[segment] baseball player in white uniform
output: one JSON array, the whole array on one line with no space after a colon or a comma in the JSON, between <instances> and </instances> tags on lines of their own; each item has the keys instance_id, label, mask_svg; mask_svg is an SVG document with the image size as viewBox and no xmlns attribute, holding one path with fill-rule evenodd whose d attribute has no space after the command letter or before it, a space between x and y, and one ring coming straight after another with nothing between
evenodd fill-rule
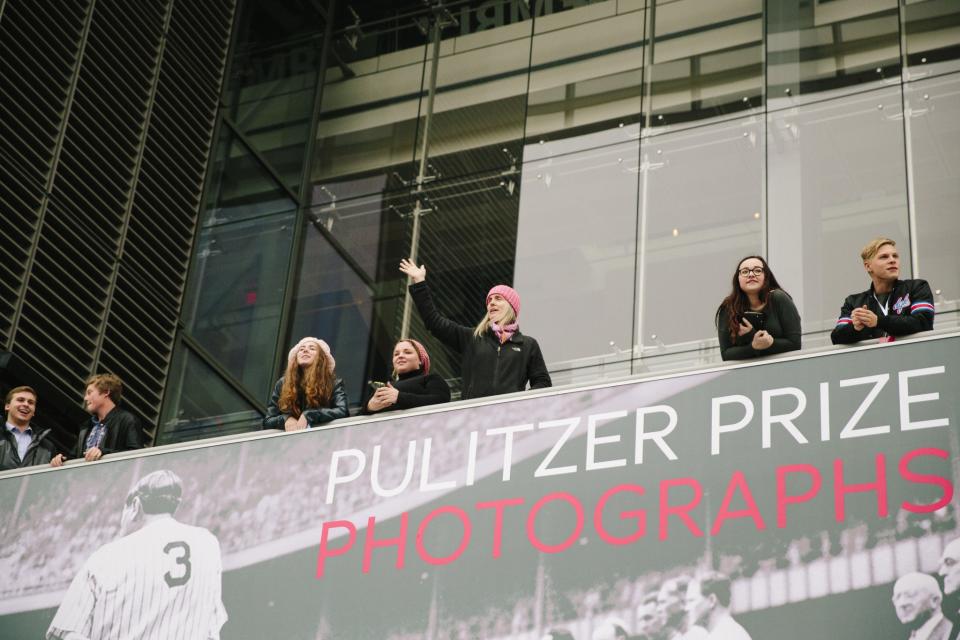
<instances>
[{"instance_id":1,"label":"baseball player in white uniform","mask_svg":"<svg viewBox=\"0 0 960 640\"><path fill-rule=\"evenodd\" d=\"M172 517L181 500L182 486L179 477L170 470L158 470L142 478L128 494L121 519L121 537L100 547L86 562L73 580L47 632L46 640L193 640L217 640L227 617L221 598L221 554L218 540L207 529L183 524Z\"/></svg>"}]
</instances>

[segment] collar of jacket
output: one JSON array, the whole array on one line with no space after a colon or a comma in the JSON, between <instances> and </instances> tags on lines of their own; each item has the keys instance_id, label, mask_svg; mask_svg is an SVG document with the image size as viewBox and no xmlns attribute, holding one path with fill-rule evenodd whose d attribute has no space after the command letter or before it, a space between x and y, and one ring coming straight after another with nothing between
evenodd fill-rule
<instances>
[{"instance_id":1,"label":"collar of jacket","mask_svg":"<svg viewBox=\"0 0 960 640\"><path fill-rule=\"evenodd\" d=\"M895 290L901 285L903 281L898 278L892 285L890 290L887 295L892 295ZM875 292L874 284L871 280L871 284L869 288L866 292L867 294L876 295Z\"/></svg>"},{"instance_id":2,"label":"collar of jacket","mask_svg":"<svg viewBox=\"0 0 960 640\"><path fill-rule=\"evenodd\" d=\"M511 343L522 344L524 340L524 336L519 329L511 335L505 343ZM491 338L495 343L500 344L500 343L495 333L492 329L488 329L487 333L485 335Z\"/></svg>"}]
</instances>

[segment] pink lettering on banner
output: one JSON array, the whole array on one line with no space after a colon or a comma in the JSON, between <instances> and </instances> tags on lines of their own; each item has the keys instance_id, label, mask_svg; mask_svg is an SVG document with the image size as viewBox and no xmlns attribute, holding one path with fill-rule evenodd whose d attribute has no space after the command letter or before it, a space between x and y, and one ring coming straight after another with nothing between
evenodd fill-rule
<instances>
[{"instance_id":1,"label":"pink lettering on banner","mask_svg":"<svg viewBox=\"0 0 960 640\"><path fill-rule=\"evenodd\" d=\"M400 530L399 536L392 538L386 538L379 540L374 540L375 523L376 519L373 515L368 518L364 548L364 555L362 569L362 573L369 573L373 549L393 546L397 546L397 555L396 568L401 570L404 566L408 521L408 513L404 511L401 515Z\"/></svg>"},{"instance_id":2,"label":"pink lettering on banner","mask_svg":"<svg viewBox=\"0 0 960 640\"><path fill-rule=\"evenodd\" d=\"M836 521L841 522L845 521L845 501L847 493L854 493L877 492L877 515L882 518L888 516L887 491L885 457L882 453L878 453L875 458L876 480L872 482L848 485L844 484L844 467L842 459L836 459L833 464L834 470L834 483L835 515Z\"/></svg>"},{"instance_id":3,"label":"pink lettering on banner","mask_svg":"<svg viewBox=\"0 0 960 640\"><path fill-rule=\"evenodd\" d=\"M327 558L339 556L344 554L352 548L356 539L356 527L351 521L331 521L323 523L316 570L316 579L322 578L324 574L325 562ZM329 549L329 535L331 530L337 528L346 529L349 533L347 541L345 544L335 549Z\"/></svg>"},{"instance_id":4,"label":"pink lettering on banner","mask_svg":"<svg viewBox=\"0 0 960 640\"><path fill-rule=\"evenodd\" d=\"M472 525L469 517L463 509L453 506L443 506L432 511L423 519L418 528L415 544L419 556L427 563L433 565L444 565L455 561L466 549L470 542L472 531ZM463 527L463 534L459 546L450 555L442 557L433 556L424 548L423 540L427 527L435 518L446 513L452 514L460 520Z\"/></svg>"},{"instance_id":5,"label":"pink lettering on banner","mask_svg":"<svg viewBox=\"0 0 960 640\"><path fill-rule=\"evenodd\" d=\"M667 540L669 533L669 516L674 515L680 518L691 532L697 537L703 537L703 532L694 521L689 514L701 501L703 493L701 485L696 479L690 478L665 479L660 485L660 507L659 540ZM682 505L669 505L669 494L670 488L680 486L692 487L694 494L693 500Z\"/></svg>"},{"instance_id":6,"label":"pink lettering on banner","mask_svg":"<svg viewBox=\"0 0 960 640\"><path fill-rule=\"evenodd\" d=\"M584 513L582 505L576 497L568 493L557 492L546 495L533 505L528 516L526 528L529 541L538 550L545 553L559 553L570 547L579 537L584 525ZM573 532L562 542L555 545L548 545L544 543L536 536L535 527L536 516L546 504L559 500L572 504L576 515L576 522Z\"/></svg>"},{"instance_id":7,"label":"pink lettering on banner","mask_svg":"<svg viewBox=\"0 0 960 640\"><path fill-rule=\"evenodd\" d=\"M637 519L637 529L632 533L626 536L614 536L605 529L602 518L604 509L608 501L614 496L621 493L628 492L641 496L645 493L644 488L638 485L622 484L607 490L599 499L594 511L594 527L599 537L608 544L615 545L624 545L629 544L643 537L646 532L646 512L642 509L620 512L620 520Z\"/></svg>"},{"instance_id":8,"label":"pink lettering on banner","mask_svg":"<svg viewBox=\"0 0 960 640\"><path fill-rule=\"evenodd\" d=\"M954 493L954 486L949 480L940 476L916 473L909 469L909 463L920 456L932 456L946 460L950 457L950 453L942 449L932 448L921 448L909 452L903 456L899 462L898 469L901 476L909 482L920 484L931 484L942 488L942 497L934 503L919 505L904 501L901 506L909 512L918 513L927 513L934 512L946 506L952 501Z\"/></svg>"},{"instance_id":9,"label":"pink lettering on banner","mask_svg":"<svg viewBox=\"0 0 960 640\"><path fill-rule=\"evenodd\" d=\"M495 509L495 517L493 537L493 549L492 558L500 558L502 547L503 512L505 506L518 506L524 503L524 498L509 498L500 500L485 502L480 502L475 505L476 510L482 510L491 508Z\"/></svg>"},{"instance_id":10,"label":"pink lettering on banner","mask_svg":"<svg viewBox=\"0 0 960 640\"><path fill-rule=\"evenodd\" d=\"M798 504L812 500L820 490L822 483L820 471L814 466L809 464L797 464L777 467L776 475L777 503L777 528L786 528L786 520L787 506L791 504ZM804 473L810 476L812 480L810 489L800 495L788 495L786 491L786 479L788 475Z\"/></svg>"},{"instance_id":11,"label":"pink lettering on banner","mask_svg":"<svg viewBox=\"0 0 960 640\"><path fill-rule=\"evenodd\" d=\"M743 472L738 470L733 474L711 531L711 536L717 536L725 520L747 517L751 517L757 530L765 530L766 526L747 483ZM739 490L746 505L745 509L730 512L730 506L735 493Z\"/></svg>"}]
</instances>

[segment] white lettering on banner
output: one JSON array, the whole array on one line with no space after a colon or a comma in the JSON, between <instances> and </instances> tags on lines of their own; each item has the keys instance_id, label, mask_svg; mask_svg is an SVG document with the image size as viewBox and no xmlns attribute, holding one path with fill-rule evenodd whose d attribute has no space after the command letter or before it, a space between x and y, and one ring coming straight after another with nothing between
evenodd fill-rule
<instances>
[{"instance_id":1,"label":"white lettering on banner","mask_svg":"<svg viewBox=\"0 0 960 640\"><path fill-rule=\"evenodd\" d=\"M821 441L829 441L831 432L829 406L829 383L825 382L821 382L819 386L820 406L820 421Z\"/></svg>"},{"instance_id":2,"label":"white lettering on banner","mask_svg":"<svg viewBox=\"0 0 960 640\"><path fill-rule=\"evenodd\" d=\"M380 475L379 471L381 462L381 456L382 446L378 444L374 447L371 464L371 484L374 492L377 496L384 497L392 497L401 494L408 486L412 478L417 446L417 442L414 440L409 442L407 456L406 467L402 481L395 487L391 489L384 489L380 482Z\"/></svg>"},{"instance_id":3,"label":"white lettering on banner","mask_svg":"<svg viewBox=\"0 0 960 640\"><path fill-rule=\"evenodd\" d=\"M502 481L506 482L510 480L512 464L513 440L514 433L525 431L534 430L534 424L523 424L513 426L493 428L486 431L486 435L493 435L504 434L504 451L502 475Z\"/></svg>"},{"instance_id":4,"label":"white lettering on banner","mask_svg":"<svg viewBox=\"0 0 960 640\"><path fill-rule=\"evenodd\" d=\"M752 402L748 397L737 394L712 399L711 422L711 455L718 455L720 448L720 435L723 433L728 433L742 429L752 420L754 413L754 406ZM744 407L744 415L742 419L735 423L726 425L720 424L720 407L724 404L731 404L738 403Z\"/></svg>"},{"instance_id":5,"label":"white lettering on banner","mask_svg":"<svg viewBox=\"0 0 960 640\"><path fill-rule=\"evenodd\" d=\"M431 483L429 477L432 442L432 438L429 437L424 439L420 483L420 492L435 491L441 491L454 488L458 485L455 480Z\"/></svg>"},{"instance_id":6,"label":"white lettering on banner","mask_svg":"<svg viewBox=\"0 0 960 640\"><path fill-rule=\"evenodd\" d=\"M334 495L335 487L339 484L345 484L359 478L364 469L366 461L365 453L358 449L347 449L335 451L332 456L330 468L326 498L326 504L332 504ZM354 457L357 461L357 467L354 471L343 476L338 475L340 460L349 456Z\"/></svg>"},{"instance_id":7,"label":"white lettering on banner","mask_svg":"<svg viewBox=\"0 0 960 640\"><path fill-rule=\"evenodd\" d=\"M844 439L889 433L890 425L883 425L857 429L858 423L877 397L890 378L888 373L878 375L842 380L838 383L841 388L874 383L874 386L867 395L841 431L839 438Z\"/></svg>"},{"instance_id":8,"label":"white lettering on banner","mask_svg":"<svg viewBox=\"0 0 960 640\"><path fill-rule=\"evenodd\" d=\"M665 442L665 437L674 431L678 423L678 416L675 409L667 405L659 405L651 407L637 409L636 415L635 464L642 464L644 457L644 442L651 439L669 461L678 460L677 456L671 447ZM667 426L659 430L646 432L646 417L653 413L662 413L667 415L668 421Z\"/></svg>"},{"instance_id":9,"label":"white lettering on banner","mask_svg":"<svg viewBox=\"0 0 960 640\"><path fill-rule=\"evenodd\" d=\"M382 477L390 477L380 444L372 445L370 455L359 449L346 449L332 452L326 492L326 504L332 504L338 487L359 480L370 483L373 494L387 499L407 491L436 492L475 484L480 454L486 464L501 465L500 481L511 482L514 463L522 459L537 465L531 476L536 479L628 466L627 457L612 457L624 452L630 412L635 411L633 465L645 463L644 446L651 441L666 460L675 461L679 457L667 440L681 427L677 408L665 404L469 431L466 446L445 447L445 451L467 456L465 460L439 462L431 437L408 442L403 476L394 487L383 487ZM868 386L868 391L853 388L850 393L857 409L847 418L838 438L847 439L891 434L891 425L861 426L862 421L873 406L879 411L878 399L892 376L897 375L900 432L949 426L950 418L930 413L941 408L941 392L916 393L918 386L946 373L945 365L888 373L882 373L830 382L808 382L808 391L792 386L753 390L752 397L736 393L711 398L710 435L710 455L719 455L722 436L749 429L767 450L773 447L773 427L778 424L789 437L777 442L806 445L811 443L801 427L812 432L819 417L820 441L827 442L833 437L831 429L831 385L843 389ZM700 424L687 423L686 442L695 444L706 435ZM819 390L819 414L805 415L809 406L808 395ZM886 413L896 413L893 393L884 396ZM516 441L527 432L521 454L515 461ZM580 424L585 424L585 439L577 440ZM924 411L924 419L913 419L911 412ZM571 450L580 458L576 464L570 464ZM689 406L688 398L678 397L679 406ZM419 466L416 462L417 448L422 448ZM755 425L757 401L762 407ZM431 479L431 474L443 474L443 480ZM419 469L420 478L414 482L413 474Z\"/></svg>"},{"instance_id":10,"label":"white lettering on banner","mask_svg":"<svg viewBox=\"0 0 960 640\"><path fill-rule=\"evenodd\" d=\"M576 416L576 418L545 421L538 424L538 429L549 429L566 425L567 427L563 432L560 437L547 454L535 472L534 477L536 478L575 473L578 469L577 465L571 465L553 468L549 467L561 448L568 440L580 422L581 418Z\"/></svg>"},{"instance_id":11,"label":"white lettering on banner","mask_svg":"<svg viewBox=\"0 0 960 640\"><path fill-rule=\"evenodd\" d=\"M917 421L913 422L910 418L910 404L924 402L938 401L941 395L937 392L910 396L909 391L909 378L940 374L945 374L945 366L932 367L899 372L899 400L900 426L902 431L941 427L949 425L949 418L943 418Z\"/></svg>"},{"instance_id":12,"label":"white lettering on banner","mask_svg":"<svg viewBox=\"0 0 960 640\"><path fill-rule=\"evenodd\" d=\"M587 431L587 458L585 467L587 471L626 466L627 462L625 458L603 461L596 461L596 449L598 445L616 443L620 441L620 434L604 436L597 436L598 423L602 420L614 420L628 416L628 412L623 411L592 415L588 416Z\"/></svg>"},{"instance_id":13,"label":"white lettering on banner","mask_svg":"<svg viewBox=\"0 0 960 640\"><path fill-rule=\"evenodd\" d=\"M800 389L793 387L785 387L780 389L766 390L762 391L762 448L767 449L771 447L771 424L780 423L789 434L800 444L807 444L808 440L792 422L804 412L807 403L805 394ZM780 396L793 396L797 401L797 405L794 410L787 414L777 415L771 415L771 398Z\"/></svg>"}]
</instances>

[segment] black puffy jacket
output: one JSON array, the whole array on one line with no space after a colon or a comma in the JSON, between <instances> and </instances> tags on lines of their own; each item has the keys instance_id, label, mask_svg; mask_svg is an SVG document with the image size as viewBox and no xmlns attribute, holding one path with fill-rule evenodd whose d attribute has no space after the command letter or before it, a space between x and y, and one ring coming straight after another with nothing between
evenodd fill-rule
<instances>
[{"instance_id":1,"label":"black puffy jacket","mask_svg":"<svg viewBox=\"0 0 960 640\"><path fill-rule=\"evenodd\" d=\"M552 383L539 346L536 340L517 331L502 345L492 330L479 337L474 336L474 329L457 323L443 316L435 307L428 285L425 281L410 285L411 295L428 331L448 346L461 354L462 399L470 399L526 390L528 381L532 389L551 387Z\"/></svg>"},{"instance_id":2,"label":"black puffy jacket","mask_svg":"<svg viewBox=\"0 0 960 640\"><path fill-rule=\"evenodd\" d=\"M0 434L0 471L4 471L36 465L48 465L54 455L54 449L53 444L46 440L51 432L50 428L34 434L23 459L21 460L18 452L16 438L4 425Z\"/></svg>"}]
</instances>

